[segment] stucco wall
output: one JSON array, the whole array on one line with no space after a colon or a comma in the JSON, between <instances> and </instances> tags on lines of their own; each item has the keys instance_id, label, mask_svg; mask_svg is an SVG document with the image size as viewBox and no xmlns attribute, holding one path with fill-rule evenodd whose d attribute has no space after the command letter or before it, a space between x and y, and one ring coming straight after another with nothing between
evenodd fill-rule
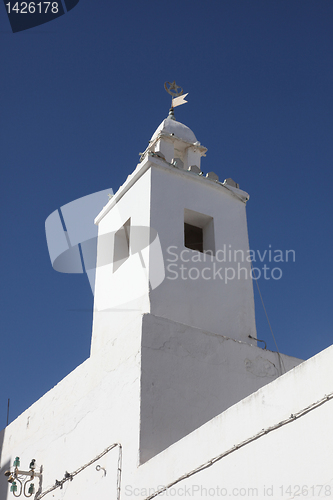
<instances>
[{"instance_id":1,"label":"stucco wall","mask_svg":"<svg viewBox=\"0 0 333 500\"><path fill-rule=\"evenodd\" d=\"M249 249L245 203L232 194L222 186L204 179L200 176L169 167L152 167L151 194L151 226L159 233L166 269L166 278L160 286L150 293L151 304L150 313L198 328L222 334L227 331L229 336L248 342L248 335L256 336L252 279L250 275L251 263L245 260ZM184 212L185 208L213 218L216 256L211 259L207 256L205 262L203 254L184 248ZM242 258L239 252L234 262L234 250L242 250L245 257L243 263L236 260ZM231 261L229 261L229 250L231 250ZM184 266L185 270L181 271L180 266ZM238 264L243 270L239 271ZM233 275L235 270L234 279L230 279ZM224 255L227 260L223 262Z\"/></svg>"},{"instance_id":2,"label":"stucco wall","mask_svg":"<svg viewBox=\"0 0 333 500\"><path fill-rule=\"evenodd\" d=\"M150 207L151 173L149 169L137 180L130 190L125 192L116 204L99 223L98 234L97 262L91 354L93 356L103 356L110 343L114 342L118 335L119 330L122 330L143 312L149 312L149 282L146 269L142 264L142 254L146 255L148 251L149 235L147 231L150 225ZM140 254L133 247L133 243L136 239L132 236L130 240L130 256L115 272L113 266L113 258L115 234L129 218L131 228L143 228L139 235L142 241L147 239L147 244ZM120 189L116 196L119 196Z\"/></svg>"},{"instance_id":3,"label":"stucco wall","mask_svg":"<svg viewBox=\"0 0 333 500\"><path fill-rule=\"evenodd\" d=\"M186 497L201 498L232 498L236 497L264 499L268 498L281 499L303 498L320 499L333 498L333 478L331 452L333 445L332 421L333 401L333 345L228 409L141 466L128 484L123 484L124 498L149 498L150 494L159 490L161 486L176 483L155 498L182 498Z\"/></svg>"},{"instance_id":4,"label":"stucco wall","mask_svg":"<svg viewBox=\"0 0 333 500\"><path fill-rule=\"evenodd\" d=\"M88 462L113 443L121 443L126 451L123 458L124 469L131 470L136 468L138 461L140 409L139 401L140 391L140 338L141 318L126 327L125 338L119 330L117 340L109 347L109 356L88 359L22 414L5 429L0 437L3 441L1 455L0 484L1 500L13 497L12 493L7 492L7 483L3 473L18 455L21 459L21 470L27 470L31 459L36 458L38 467L43 464L43 491L55 484L56 479L61 481L66 471L72 472ZM117 462L118 450L111 450L105 457L79 475L71 484L72 489L67 482L63 489L50 494L45 498L65 498L87 500L112 488L116 489L116 469L112 464ZM95 468L97 463L109 470L109 474L104 477L103 472L97 472Z\"/></svg>"},{"instance_id":5,"label":"stucco wall","mask_svg":"<svg viewBox=\"0 0 333 500\"><path fill-rule=\"evenodd\" d=\"M18 454L21 458L22 468L34 458L44 466L43 491L64 476L65 471L72 472L92 459L112 443L121 442L123 447L121 498L145 498L158 487L175 481L199 467L198 473L180 481L177 487L188 488L193 497L221 496L217 489L228 491L228 496L236 496L236 488L258 488L257 498L292 498L293 495L278 496L281 487L308 485L332 486L331 450L333 443L331 428L332 402L323 398L333 391L333 374L332 369L333 347L304 362L215 417L143 464L139 465L140 403L140 343L141 322L135 321L111 348L118 349L117 363L109 364L106 360L86 361L11 424L4 431L0 471L2 500L13 497L4 493L6 481L2 473ZM156 380L157 388L165 390L166 400L177 393L176 404L183 397L189 407L197 409L198 401L179 386L186 372L179 372L180 364L186 366L187 382L203 390L199 375L205 373L208 379L222 368L216 360L221 356L228 363L227 354L237 345L237 341L219 340L213 335L206 344L205 366L201 365L202 348L200 338L208 333L187 331L187 327L170 328L163 319L154 323L154 318L146 318L147 323L143 340L143 352L142 385L148 382L146 368L162 377ZM94 498L116 498L117 450L113 450L97 462L108 471L106 476L92 465L46 498L73 500L90 500ZM229 364L234 386L237 379L237 371L245 370L250 385L259 377L247 369L250 365L241 363L234 368ZM260 350L275 365L274 354L239 343L247 359L254 360ZM228 455L200 472L200 466L229 451ZM168 377L173 384L173 394L167 392L171 386L162 375L168 365L172 370ZM302 415L297 413L322 399L322 404ZM184 489L175 489L167 496L184 497ZM310 498L328 498L317 489ZM201 492L200 488L211 488L209 495ZM159 337L154 336L157 323L159 327ZM273 486L274 496L268 493ZM123 348L127 340L128 350ZM217 389L217 381L211 384Z\"/></svg>"},{"instance_id":6,"label":"stucco wall","mask_svg":"<svg viewBox=\"0 0 333 500\"><path fill-rule=\"evenodd\" d=\"M300 364L301 360L284 355L279 359L278 354L258 347L204 330L197 329L178 323L146 314L143 319L142 344L141 409L141 417L140 460L144 462L239 401L275 379L283 373Z\"/></svg>"}]
</instances>

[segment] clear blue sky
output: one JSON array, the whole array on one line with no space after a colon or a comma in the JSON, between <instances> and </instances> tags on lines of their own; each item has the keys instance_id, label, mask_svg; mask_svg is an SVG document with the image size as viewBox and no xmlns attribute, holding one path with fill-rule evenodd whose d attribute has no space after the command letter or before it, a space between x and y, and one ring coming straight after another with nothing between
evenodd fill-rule
<instances>
[{"instance_id":1,"label":"clear blue sky","mask_svg":"<svg viewBox=\"0 0 333 500\"><path fill-rule=\"evenodd\" d=\"M215 171L223 179L232 176L251 197L247 207L250 244L253 249L263 251L271 245L273 249L295 249L297 262L282 264L282 280L260 280L260 287L280 351L301 358L309 358L332 343L332 197L330 192L333 174L333 2L325 0L182 0L178 2L82 0L72 11L48 24L20 33L12 34L4 5L0 10L1 69L0 120L1 198L1 362L0 427L5 427L7 399L11 399L11 421L89 356L93 299L86 276L59 274L52 269L46 244L44 224L49 214L70 201L111 186L115 192L135 167L153 132L168 112L170 101L163 88L163 82L176 80L188 94L188 104L176 109L176 117L191 128L208 152L201 166L204 171ZM269 348L274 346L258 295L255 289L258 337L266 340Z\"/></svg>"}]
</instances>

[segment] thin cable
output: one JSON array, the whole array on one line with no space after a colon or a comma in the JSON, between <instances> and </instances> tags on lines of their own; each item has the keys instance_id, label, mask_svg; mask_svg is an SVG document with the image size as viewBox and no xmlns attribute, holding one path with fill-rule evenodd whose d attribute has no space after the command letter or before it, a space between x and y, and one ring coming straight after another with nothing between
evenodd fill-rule
<instances>
[{"instance_id":1,"label":"thin cable","mask_svg":"<svg viewBox=\"0 0 333 500\"><path fill-rule=\"evenodd\" d=\"M117 500L120 500L121 484L122 466L122 446L123 445L119 444L119 454L118 459L117 478Z\"/></svg>"},{"instance_id":2,"label":"thin cable","mask_svg":"<svg viewBox=\"0 0 333 500\"><path fill-rule=\"evenodd\" d=\"M72 473L66 472L63 479L59 481L57 480L55 481L55 485L40 494L37 493L35 496L35 500L39 500L52 491L58 488L62 489L64 483L68 481L72 481L75 476L91 465L102 457L114 448L119 446L119 453L117 475L117 500L120 500L120 491L121 471L122 447L120 443L114 443L107 448L101 453L89 462L76 470Z\"/></svg>"},{"instance_id":3,"label":"thin cable","mask_svg":"<svg viewBox=\"0 0 333 500\"><path fill-rule=\"evenodd\" d=\"M257 278L254 272L252 261L251 260L252 275L254 278L257 285L258 290L261 301L266 317L269 326L275 345L277 352L280 365L280 370L282 375L284 369L284 374L286 371L283 361L282 357L279 351L275 337L270 323L266 309L264 303L260 290ZM282 371L282 367L283 365L283 370Z\"/></svg>"},{"instance_id":4,"label":"thin cable","mask_svg":"<svg viewBox=\"0 0 333 500\"><path fill-rule=\"evenodd\" d=\"M262 430L253 436L245 440L203 464L199 466L195 469L183 475L144 499L145 500L150 500L167 490L176 484L194 475L195 474L204 470L211 466L220 460L249 444L275 430L294 421L333 399L333 391L329 395L325 395L322 399L312 404L296 413L292 414L286 419L274 425Z\"/></svg>"}]
</instances>

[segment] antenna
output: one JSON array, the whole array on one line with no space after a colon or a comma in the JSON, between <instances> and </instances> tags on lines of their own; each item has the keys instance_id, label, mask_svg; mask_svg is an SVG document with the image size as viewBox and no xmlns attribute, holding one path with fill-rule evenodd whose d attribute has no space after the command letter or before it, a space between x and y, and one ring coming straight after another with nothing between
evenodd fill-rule
<instances>
[{"instance_id":1,"label":"antenna","mask_svg":"<svg viewBox=\"0 0 333 500\"><path fill-rule=\"evenodd\" d=\"M8 397L7 412L7 421L6 426L8 426L9 420L9 412L10 400Z\"/></svg>"}]
</instances>

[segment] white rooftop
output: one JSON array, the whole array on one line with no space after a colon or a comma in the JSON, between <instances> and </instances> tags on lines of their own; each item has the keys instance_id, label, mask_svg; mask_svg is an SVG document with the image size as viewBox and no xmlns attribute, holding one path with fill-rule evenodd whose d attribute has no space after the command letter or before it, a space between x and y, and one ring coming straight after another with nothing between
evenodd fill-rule
<instances>
[{"instance_id":1,"label":"white rooftop","mask_svg":"<svg viewBox=\"0 0 333 500\"><path fill-rule=\"evenodd\" d=\"M197 139L191 129L185 125L169 117L168 117L162 121L162 122L156 130L151 139L152 141L157 137L159 133L163 132L168 134L172 134L176 137L184 141L191 143L196 143Z\"/></svg>"}]
</instances>

